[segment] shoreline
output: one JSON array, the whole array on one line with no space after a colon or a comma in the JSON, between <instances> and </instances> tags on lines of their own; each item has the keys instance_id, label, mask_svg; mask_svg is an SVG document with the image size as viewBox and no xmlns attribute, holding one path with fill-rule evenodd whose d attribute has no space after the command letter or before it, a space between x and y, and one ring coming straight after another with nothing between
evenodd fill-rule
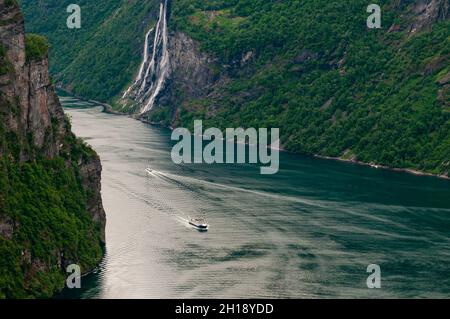
<instances>
[{"instance_id":1,"label":"shoreline","mask_svg":"<svg viewBox=\"0 0 450 319\"><path fill-rule=\"evenodd\" d=\"M101 111L108 114L119 115L130 115L127 113L120 112L114 110L111 105L98 101L90 99L85 98L81 96L78 96L60 86L56 86L57 90L61 91L69 95L70 96L80 100L80 101L92 103L92 104L103 107L103 111Z\"/></svg>"},{"instance_id":2,"label":"shoreline","mask_svg":"<svg viewBox=\"0 0 450 319\"><path fill-rule=\"evenodd\" d=\"M314 154L310 155L293 152L285 149L280 145L277 151L284 152L316 158L337 161L345 163L349 163L368 167L376 169L381 169L389 171L406 173L411 175L420 176L424 176L433 177L446 180L450 180L450 176L439 174L430 173L409 168L399 168L391 167L379 164L369 163L364 162L351 159L345 159L341 157L332 157L318 154ZM174 131L174 127L162 125L161 123L149 121L141 117L137 117L132 115L114 110L111 105L94 100L88 99L74 95L70 92L61 87L56 87L60 90L82 101L88 102L103 107L103 112L108 114L117 115L128 116L142 123L147 124L154 126L167 128ZM271 146L269 149L273 149Z\"/></svg>"},{"instance_id":3,"label":"shoreline","mask_svg":"<svg viewBox=\"0 0 450 319\"><path fill-rule=\"evenodd\" d=\"M369 163L364 162L350 159L346 159L339 157L334 157L326 156L318 154L303 154L290 151L283 148L280 143L278 148L274 148L270 146L268 148L272 150L277 150L280 152L284 152L292 154L307 156L312 158L316 158L336 161L346 163L350 163L368 167L376 169L381 169L389 171L406 173L410 175L434 177L447 180L450 180L450 176L430 173L425 172L416 170L409 168L399 168L391 167L379 164ZM163 125L159 123L149 121L142 118L134 118L141 122L147 124L160 127L164 127L174 131L174 127L170 126L168 127Z\"/></svg>"},{"instance_id":4,"label":"shoreline","mask_svg":"<svg viewBox=\"0 0 450 319\"><path fill-rule=\"evenodd\" d=\"M391 167L379 164L369 163L364 162L350 159L346 159L339 157L333 157L315 154L311 157L317 158L336 161L341 162L355 164L357 165L370 167L376 169L380 169L388 171L399 172L406 173L410 175L434 177L447 180L450 180L450 176L444 175L435 174L417 170L409 168L399 168ZM295 154L297 153L292 153Z\"/></svg>"}]
</instances>

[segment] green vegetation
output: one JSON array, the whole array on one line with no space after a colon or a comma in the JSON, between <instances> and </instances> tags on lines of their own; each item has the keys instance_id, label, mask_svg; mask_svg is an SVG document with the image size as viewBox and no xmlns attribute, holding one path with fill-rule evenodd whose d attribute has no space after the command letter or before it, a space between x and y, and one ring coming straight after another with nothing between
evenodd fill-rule
<instances>
[{"instance_id":1,"label":"green vegetation","mask_svg":"<svg viewBox=\"0 0 450 319\"><path fill-rule=\"evenodd\" d=\"M172 0L171 5L170 30L185 32L200 44L201 49L217 59L215 66L226 80L207 97L183 101L177 106L179 118L175 124L189 126L194 118L203 118L207 125L222 127L231 126L280 127L283 147L296 152L348 158L396 167L417 169L444 175L449 171L450 147L450 113L448 84L438 83L449 74L450 20L435 22L432 27L414 34L408 32L417 15L412 9L414 2L385 0L377 2L382 8L382 30L367 30L367 1L294 0L282 1L254 0ZM55 48L51 60L56 78L76 93L92 98L110 101L130 83L138 68L145 32L157 14L157 3L145 6L139 1L101 1L93 7L82 1L81 6L85 8L84 27L79 31L69 32L64 25L66 15L64 9L70 1L46 1L53 5L36 8L31 0L23 0L30 31L47 34ZM174 112L158 109L150 119L168 124ZM242 66L241 61L248 53L252 57ZM153 19L147 18L150 11Z\"/></svg>"},{"instance_id":2,"label":"green vegetation","mask_svg":"<svg viewBox=\"0 0 450 319\"><path fill-rule=\"evenodd\" d=\"M92 201L95 189L85 181L90 178L81 174L80 163L96 163L98 158L94 151L70 132L70 124L67 119L61 118L54 108L60 106L48 105L51 116L51 125L45 125L43 146L36 146L34 136L37 132L32 129L35 123L43 123L35 118L28 119L27 125L23 125L23 104L26 100L28 92L17 92L23 84L12 83L2 78L0 85L0 298L43 298L50 297L63 288L67 274L64 267L71 264L78 264L83 272L93 269L103 256L103 224L94 222L87 204ZM48 45L44 37L31 34L26 36L26 52L18 52L18 47L10 49L15 54L26 55L27 63L47 57ZM2 34L2 43L10 43L18 36L22 36L20 26L22 22L20 12L15 8L5 13L3 1L0 9L2 18L13 11L15 20L9 19L8 23L17 23L8 29L16 33L7 32ZM28 80L27 68L13 70L7 56L6 45L0 45L0 75L16 72L15 76L10 76L11 82L18 78ZM39 109L46 107L46 100L39 99ZM15 1L5 1L7 6L17 5ZM59 155L54 155L55 148L59 148ZM54 93L48 88L49 95Z\"/></svg>"},{"instance_id":3,"label":"green vegetation","mask_svg":"<svg viewBox=\"0 0 450 319\"><path fill-rule=\"evenodd\" d=\"M3 158L0 162L0 183L2 191L0 199L0 215L7 216L15 221L15 230L13 240L7 240L0 236L0 297L13 298L50 297L57 291L63 288L65 275L61 265L68 262L79 264L85 271L93 268L102 257L102 252L100 243L99 230L92 224L92 220L86 209L87 196L81 185L76 166L66 167L63 159L45 160L36 163L14 164ZM24 275L31 273L35 274L30 282ZM33 260L32 264L25 262L29 258Z\"/></svg>"},{"instance_id":4,"label":"green vegetation","mask_svg":"<svg viewBox=\"0 0 450 319\"><path fill-rule=\"evenodd\" d=\"M35 0L21 0L26 23L27 32L43 34L48 38L53 49L49 52L50 66L50 71L56 83L61 83L75 94L105 102L109 101L123 90L131 82L137 71L141 58L145 34L158 15L159 0L144 1L140 0L80 0L76 2L81 8L81 29L67 29L66 21L69 14L65 11L68 5L74 3L72 0L46 0L44 4L38 5Z\"/></svg>"},{"instance_id":5,"label":"green vegetation","mask_svg":"<svg viewBox=\"0 0 450 319\"><path fill-rule=\"evenodd\" d=\"M7 59L6 52L5 48L0 44L0 75L3 75L9 72L10 68L9 63Z\"/></svg>"},{"instance_id":6,"label":"green vegetation","mask_svg":"<svg viewBox=\"0 0 450 319\"><path fill-rule=\"evenodd\" d=\"M0 208L0 225L8 220L12 228L9 237L2 234L0 238L0 298L47 298L63 288L66 276L64 265L76 263L85 271L93 268L103 256L100 225L93 223L86 206L89 195L83 186L77 162L83 158L87 160L96 154L71 134L66 135L65 143L68 147L61 156L50 160L38 153L35 159L25 162L18 161L21 152L33 153L37 151L4 126L4 118L0 114ZM12 108L0 98L1 110Z\"/></svg>"},{"instance_id":7,"label":"green vegetation","mask_svg":"<svg viewBox=\"0 0 450 319\"><path fill-rule=\"evenodd\" d=\"M15 0L5 0L4 5L5 3L5 7L9 8L10 7L17 5L17 1Z\"/></svg>"},{"instance_id":8,"label":"green vegetation","mask_svg":"<svg viewBox=\"0 0 450 319\"><path fill-rule=\"evenodd\" d=\"M33 34L26 34L25 41L26 55L26 59L27 61L40 60L47 57L49 46L49 45L45 37L39 35Z\"/></svg>"},{"instance_id":9,"label":"green vegetation","mask_svg":"<svg viewBox=\"0 0 450 319\"><path fill-rule=\"evenodd\" d=\"M199 42L204 50L219 58L222 64L232 64L240 61L247 52L252 52L254 58L244 69L235 71L228 84L217 89L214 98L204 98L185 102L180 112L180 125L190 125L194 118L203 118L209 126L225 127L229 126L280 127L284 148L301 153L351 158L396 167L417 169L439 174L448 173L450 158L450 119L448 89L436 82L449 73L450 43L450 21L435 23L432 29L416 35L409 35L407 26L411 18L408 6L396 7L393 1L382 1L383 17L381 30L366 29L367 1L333 1L325 0L303 1L230 0L224 1L178 0L173 3L172 27L186 33ZM389 27L395 24L403 27L398 32L388 32ZM208 109L213 105L219 112Z\"/></svg>"},{"instance_id":10,"label":"green vegetation","mask_svg":"<svg viewBox=\"0 0 450 319\"><path fill-rule=\"evenodd\" d=\"M22 148L32 151L30 145L25 145L18 136L4 128L4 119L0 117L0 148L1 152L0 163L0 222L9 221L12 226L10 238L0 235L0 298L47 298L63 288L66 276L64 265L76 263L85 271L93 268L103 256L100 225L93 223L86 206L89 195L83 186L77 162L83 158L87 160L96 154L91 149L70 134L66 136L65 144L70 146L61 156L50 160L38 154L35 160L20 163L17 159Z\"/></svg>"}]
</instances>

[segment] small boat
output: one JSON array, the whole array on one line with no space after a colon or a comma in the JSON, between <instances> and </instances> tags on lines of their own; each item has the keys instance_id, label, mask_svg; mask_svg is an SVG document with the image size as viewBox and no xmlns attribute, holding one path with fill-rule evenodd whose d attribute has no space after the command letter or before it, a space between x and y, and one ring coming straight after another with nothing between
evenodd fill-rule
<instances>
[{"instance_id":1,"label":"small boat","mask_svg":"<svg viewBox=\"0 0 450 319\"><path fill-rule=\"evenodd\" d=\"M190 218L189 220L189 224L193 226L199 230L203 231L207 231L209 226L207 222L204 218Z\"/></svg>"}]
</instances>

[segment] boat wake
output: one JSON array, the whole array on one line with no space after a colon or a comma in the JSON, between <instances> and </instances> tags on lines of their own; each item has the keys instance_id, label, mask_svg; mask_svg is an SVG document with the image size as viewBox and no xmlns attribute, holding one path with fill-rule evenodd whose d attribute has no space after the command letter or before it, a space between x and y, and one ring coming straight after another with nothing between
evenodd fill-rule
<instances>
[{"instance_id":1,"label":"boat wake","mask_svg":"<svg viewBox=\"0 0 450 319\"><path fill-rule=\"evenodd\" d=\"M313 208L317 211L332 211L341 213L343 216L350 215L356 218L369 220L373 222L381 223L406 230L409 226L395 221L388 216L383 216L375 215L370 212L377 211L382 211L386 209L392 210L396 209L399 211L407 213L412 209L418 209L413 207L392 206L372 203L361 208L360 203L348 202L340 202L311 199L300 197L276 194L263 191L255 190L208 181L192 177L164 172L151 169L147 169L148 174L155 177L178 186L184 190L189 190L195 197L206 196L200 194L201 188L193 185L206 186L241 193L245 193L272 200L276 200L281 206L283 202L305 205Z\"/></svg>"},{"instance_id":2,"label":"boat wake","mask_svg":"<svg viewBox=\"0 0 450 319\"><path fill-rule=\"evenodd\" d=\"M173 178L169 177L164 173L151 169L147 168L146 171L149 177L159 179L157 180L163 181L171 185L175 185L178 190L173 193L164 201L164 206L171 206L171 214L173 219L188 228L196 228L190 224L190 217L185 215L186 210L190 210L192 215L202 214L203 208L199 207L202 205L196 205L195 203L201 200L200 196L194 187L181 182ZM155 191L160 193L160 185L155 187ZM190 205L185 205L184 203L187 199ZM181 204L182 208L177 206ZM178 191L181 189L183 192ZM160 198L163 197L161 194Z\"/></svg>"},{"instance_id":3,"label":"boat wake","mask_svg":"<svg viewBox=\"0 0 450 319\"><path fill-rule=\"evenodd\" d=\"M216 188L220 188L238 192L243 192L263 197L285 201L289 201L303 204L307 205L312 206L326 207L327 206L319 201L305 199L297 197L282 195L274 194L262 191L258 191L245 188L228 185L214 182L207 181L195 178L162 172L151 169L147 169L148 174L157 177L164 179L169 182L176 183L185 187L185 188L192 189L192 187L187 184L180 181L181 180L189 181L193 183L201 184L211 186Z\"/></svg>"}]
</instances>

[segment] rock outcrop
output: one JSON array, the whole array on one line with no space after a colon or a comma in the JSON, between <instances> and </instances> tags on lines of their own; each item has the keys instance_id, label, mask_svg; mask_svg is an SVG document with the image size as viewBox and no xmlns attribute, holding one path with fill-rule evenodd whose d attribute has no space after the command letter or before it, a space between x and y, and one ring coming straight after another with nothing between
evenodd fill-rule
<instances>
[{"instance_id":1,"label":"rock outcrop","mask_svg":"<svg viewBox=\"0 0 450 319\"><path fill-rule=\"evenodd\" d=\"M64 115L62 107L51 83L48 71L48 60L46 56L41 59L32 59L27 61L25 46L25 31L23 18L18 6L9 1L0 0L0 15L2 19L0 26L0 43L5 50L6 58L12 70L4 75L0 75L0 92L2 101L0 111L6 118L6 129L15 133L24 145L31 136L32 147L31 153L29 148L21 148L20 161L25 161L33 158L38 151L42 153L49 159L60 155L63 148L68 148L72 146L63 144L65 137L73 134L70 130L70 125ZM96 222L100 222L104 228L105 216L101 200L100 191L101 168L100 159L96 155L89 161L81 162L79 166L84 177L86 189L93 195L89 203L90 212Z\"/></svg>"},{"instance_id":2,"label":"rock outcrop","mask_svg":"<svg viewBox=\"0 0 450 319\"><path fill-rule=\"evenodd\" d=\"M123 94L120 104L140 116L147 116L160 107L173 106L182 99L199 97L207 92L216 79L213 64L213 59L200 51L197 44L185 34L180 32L169 32L168 21L170 1L165 0L160 3L160 13L156 26L147 32L145 39L143 58L139 71L134 82Z\"/></svg>"},{"instance_id":3,"label":"rock outcrop","mask_svg":"<svg viewBox=\"0 0 450 319\"><path fill-rule=\"evenodd\" d=\"M23 278L19 280L2 268L5 264L0 264L0 298L12 296L16 293L20 296L38 296L52 294L56 288L40 287L39 293L35 293L28 283L38 274L53 271L60 274L64 273L68 262L81 261L87 267L93 267L92 258L98 258L101 243L105 241L104 231L106 220L101 198L101 165L99 157L87 146L78 140L71 131L69 120L65 117L62 107L52 85L48 71L48 61L46 51L42 56L28 55L23 17L16 1L8 0L0 0L0 130L2 134L0 141L0 172L0 188L7 186L4 181L10 179L8 169L20 172L21 167L42 167L46 162L63 163L63 167L52 169L60 172L82 188L72 190L86 197L86 203L82 203L91 217L92 228L86 232L87 236L82 239L88 243L92 239L93 252L88 261L78 258L76 249L66 247L60 242L48 243L54 247L49 253L58 260L56 266L47 259L38 258L23 235L17 236L16 231L20 231L20 216L15 215L21 209L15 209L13 200L8 202L8 190L0 189L0 244L5 240L10 243L5 246L0 245L0 250L9 246L21 248L20 266L23 270ZM19 281L23 288L2 287L5 274L10 274L9 282ZM32 198L33 203L46 203L46 198ZM49 180L50 188L59 184L55 176L53 180ZM46 227L52 229L55 225L38 224L35 228ZM51 218L53 212L48 211L49 223L56 223ZM69 258L63 257L66 250L71 252ZM45 236L51 238L59 238L50 233ZM45 204L37 210L45 211ZM16 191L13 185L9 193ZM40 274L42 282L45 275ZM8 209L16 212L11 213Z\"/></svg>"},{"instance_id":4,"label":"rock outcrop","mask_svg":"<svg viewBox=\"0 0 450 319\"><path fill-rule=\"evenodd\" d=\"M174 32L170 34L169 41L170 66L171 72L165 88L158 97L157 102L157 107L172 107L183 101L202 96L208 93L213 85L218 79L218 75L213 66L215 62L213 58L204 53L199 50L199 45L193 40L185 34L181 32Z\"/></svg>"},{"instance_id":5,"label":"rock outcrop","mask_svg":"<svg viewBox=\"0 0 450 319\"><path fill-rule=\"evenodd\" d=\"M58 155L64 136L70 133L62 108L51 84L48 72L48 62L47 58L26 61L24 22L18 7L1 5L2 24L0 28L0 34L1 44L6 52L6 58L12 70L0 77L1 89L3 100L11 107L0 110L7 115L6 129L15 132L24 143L28 135L32 135L32 144L38 150L42 150L46 156L51 157ZM22 148L21 160L24 161L33 156ZM52 130L52 122L55 125Z\"/></svg>"},{"instance_id":6,"label":"rock outcrop","mask_svg":"<svg viewBox=\"0 0 450 319\"><path fill-rule=\"evenodd\" d=\"M419 0L414 3L412 8L413 12L416 17L414 22L410 28L410 32L413 33L419 32L427 28L431 27L434 23L448 19L450 17L449 13L450 3L448 0Z\"/></svg>"},{"instance_id":7,"label":"rock outcrop","mask_svg":"<svg viewBox=\"0 0 450 319\"><path fill-rule=\"evenodd\" d=\"M92 218L92 220L100 225L101 238L104 244L105 242L105 237L106 215L103 207L101 193L101 176L102 168L99 157L95 155L95 157L89 160L82 160L78 163L83 185L86 190L90 193L87 203L87 208Z\"/></svg>"},{"instance_id":8,"label":"rock outcrop","mask_svg":"<svg viewBox=\"0 0 450 319\"><path fill-rule=\"evenodd\" d=\"M214 63L213 59L198 49L198 45L189 37L183 33L177 32L173 34L169 43L169 49L172 63L171 64L174 74L172 78L173 84L180 87L189 97L197 97L207 92L210 86L216 79L215 73L211 67L212 63Z\"/></svg>"}]
</instances>

